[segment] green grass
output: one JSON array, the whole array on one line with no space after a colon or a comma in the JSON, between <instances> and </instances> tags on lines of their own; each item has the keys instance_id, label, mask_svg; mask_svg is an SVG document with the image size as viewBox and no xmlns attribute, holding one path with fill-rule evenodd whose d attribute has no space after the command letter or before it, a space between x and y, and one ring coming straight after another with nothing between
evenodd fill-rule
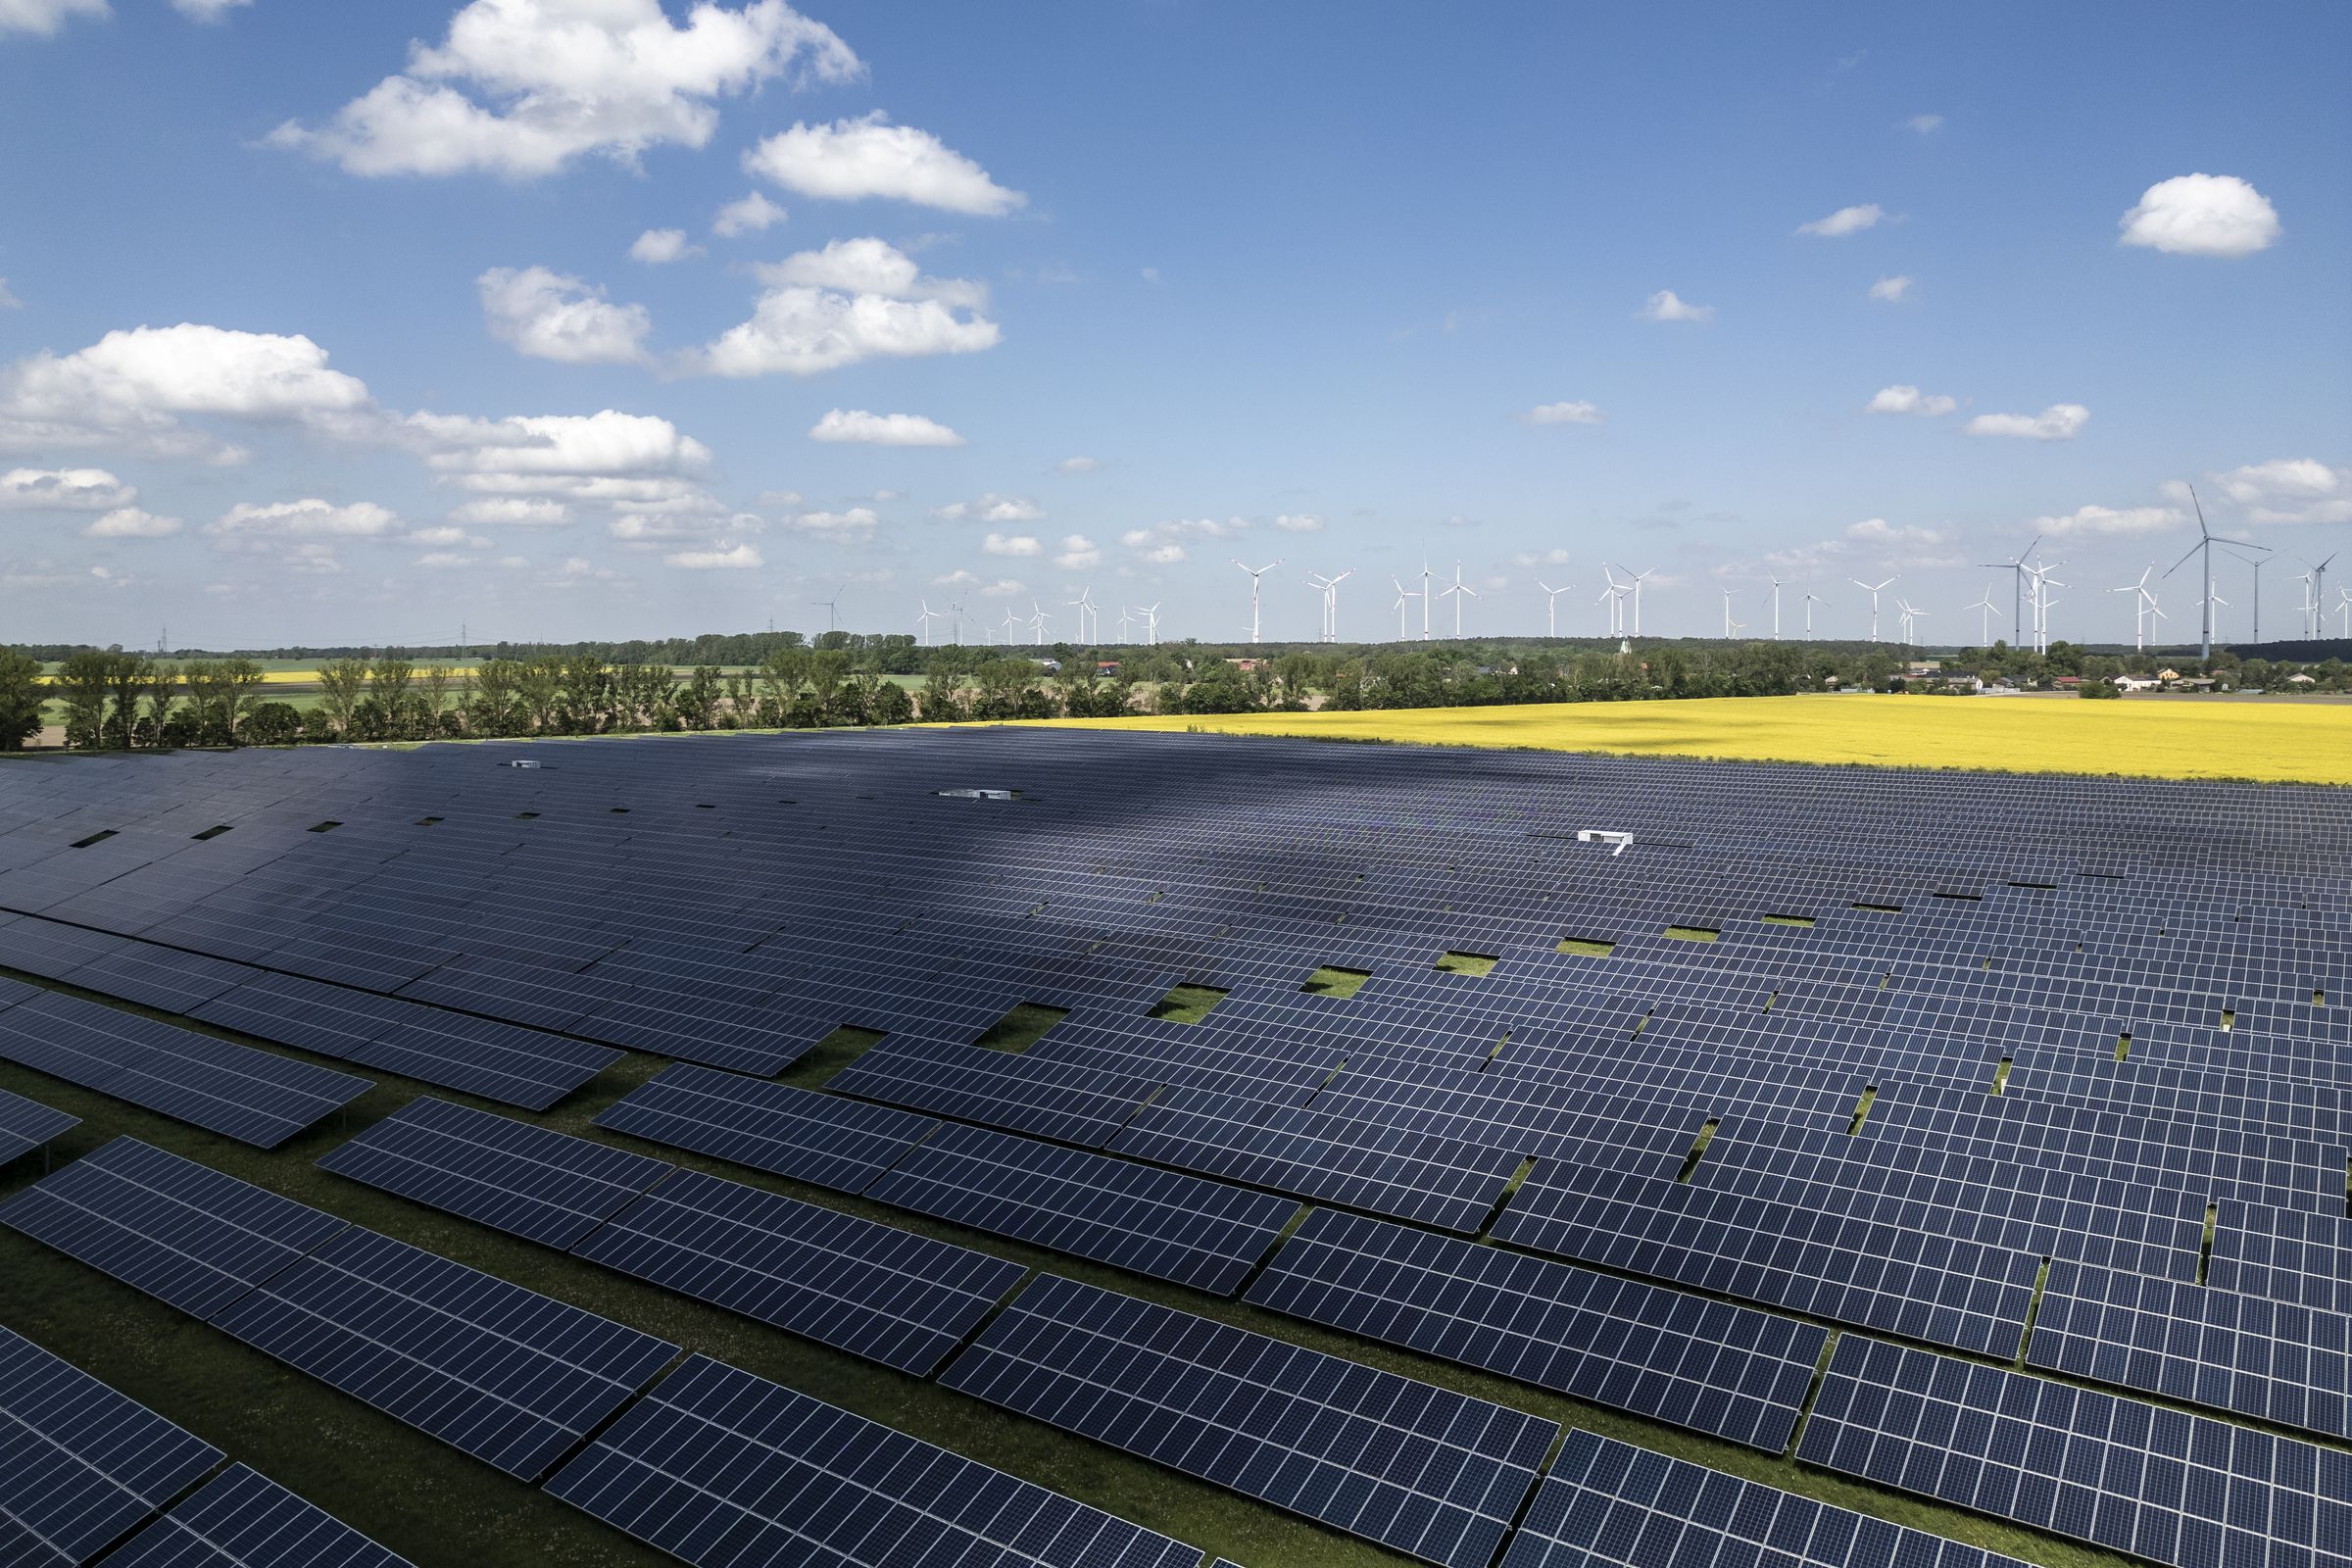
<instances>
[{"instance_id":1,"label":"green grass","mask_svg":"<svg viewBox=\"0 0 2352 1568\"><path fill-rule=\"evenodd\" d=\"M52 1148L61 1163L124 1133L395 1237L711 1355L1255 1568L1370 1568L1404 1558L1051 1427L600 1268L317 1170L318 1156L422 1092L511 1114L513 1110L388 1075L349 1109L270 1153L257 1151L3 1062L0 1085L84 1118ZM418 1564L471 1568L649 1568L671 1560L531 1489L12 1231L0 1228L0 1320L305 1495ZM634 1054L539 1124L653 1152L668 1160L1188 1310L2055 1568L2123 1568L2123 1559L1798 1467L1793 1461L1671 1429L1227 1300L694 1155L601 1133L588 1119L663 1064ZM813 1087L876 1039L868 1031L838 1031L785 1077ZM38 1154L0 1169L0 1197L22 1189L42 1172Z\"/></svg>"},{"instance_id":2,"label":"green grass","mask_svg":"<svg viewBox=\"0 0 2352 1568\"><path fill-rule=\"evenodd\" d=\"M1315 970L1300 986L1300 992L1339 999L1351 998L1371 976L1370 971L1334 965L1324 965Z\"/></svg>"},{"instance_id":3,"label":"green grass","mask_svg":"<svg viewBox=\"0 0 2352 1568\"><path fill-rule=\"evenodd\" d=\"M1150 1017L1191 1024L1202 1021L1214 1007L1231 993L1225 989L1180 982L1158 1001L1150 1011Z\"/></svg>"},{"instance_id":4,"label":"green grass","mask_svg":"<svg viewBox=\"0 0 2352 1568\"><path fill-rule=\"evenodd\" d=\"M1067 1009L1027 1002L1016 1004L974 1042L979 1047L1015 1054L1025 1052L1067 1015Z\"/></svg>"}]
</instances>

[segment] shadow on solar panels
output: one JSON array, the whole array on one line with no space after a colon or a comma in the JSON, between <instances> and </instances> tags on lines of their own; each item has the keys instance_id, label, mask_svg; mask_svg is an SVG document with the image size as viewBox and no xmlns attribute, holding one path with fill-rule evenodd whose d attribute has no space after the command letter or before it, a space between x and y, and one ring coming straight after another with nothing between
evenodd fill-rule
<instances>
[{"instance_id":1,"label":"shadow on solar panels","mask_svg":"<svg viewBox=\"0 0 2352 1568\"><path fill-rule=\"evenodd\" d=\"M973 1044L983 1048L1014 1054L1024 1053L1056 1024L1066 1017L1069 1009L1032 1002L1018 1003L979 1037Z\"/></svg>"}]
</instances>

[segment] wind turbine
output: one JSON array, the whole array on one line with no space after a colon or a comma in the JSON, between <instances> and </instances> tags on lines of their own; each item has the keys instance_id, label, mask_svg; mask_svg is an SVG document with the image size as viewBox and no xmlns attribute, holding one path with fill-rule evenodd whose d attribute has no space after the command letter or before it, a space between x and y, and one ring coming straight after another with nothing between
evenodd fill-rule
<instances>
[{"instance_id":1,"label":"wind turbine","mask_svg":"<svg viewBox=\"0 0 2352 1568\"><path fill-rule=\"evenodd\" d=\"M2339 587L2339 603L2338 608L2342 617L2343 634L2348 638L2352 638L2352 588Z\"/></svg>"},{"instance_id":2,"label":"wind turbine","mask_svg":"<svg viewBox=\"0 0 2352 1568\"><path fill-rule=\"evenodd\" d=\"M2027 571L2024 563L2041 541L2042 535L2038 534L2025 549L2005 563L1987 563L1979 564L1997 569L2007 569L2013 572L2013 619L2012 646L2022 646L2024 639L2023 604L2024 586Z\"/></svg>"},{"instance_id":3,"label":"wind turbine","mask_svg":"<svg viewBox=\"0 0 2352 1568\"><path fill-rule=\"evenodd\" d=\"M1482 597L1474 590L1468 587L1461 579L1461 564L1457 559L1453 583L1440 590L1440 597L1450 597L1454 598L1455 623L1453 634L1454 641L1462 638L1462 599Z\"/></svg>"},{"instance_id":4,"label":"wind turbine","mask_svg":"<svg viewBox=\"0 0 2352 1568\"><path fill-rule=\"evenodd\" d=\"M1930 612L1909 605L1906 599L1898 598L1902 641L1905 647L1917 647L1916 630L1916 621Z\"/></svg>"},{"instance_id":5,"label":"wind turbine","mask_svg":"<svg viewBox=\"0 0 2352 1568\"><path fill-rule=\"evenodd\" d=\"M2029 600L2033 612L2034 648L2035 652L2046 654L2048 646L2048 612L2057 602L2046 597L2046 586L2069 586L2053 577L2054 570L2066 563L2046 564L2037 562L2025 569L2032 582Z\"/></svg>"},{"instance_id":6,"label":"wind turbine","mask_svg":"<svg viewBox=\"0 0 2352 1568\"><path fill-rule=\"evenodd\" d=\"M1573 584L1554 589L1539 581L1537 586L1547 595L1547 636L1556 638L1556 600L1559 595L1573 590Z\"/></svg>"},{"instance_id":7,"label":"wind turbine","mask_svg":"<svg viewBox=\"0 0 2352 1568\"><path fill-rule=\"evenodd\" d=\"M938 618L945 618L943 612L930 612L926 600L922 600L917 621L918 631L921 634L924 646L932 646L930 630L931 622Z\"/></svg>"},{"instance_id":8,"label":"wind turbine","mask_svg":"<svg viewBox=\"0 0 2352 1568\"><path fill-rule=\"evenodd\" d=\"M2155 569L2152 562L2135 582L2113 588L2108 591L2132 593L2134 597L2134 618L2135 652L2145 652L2146 610L2150 600L2145 587L2149 574Z\"/></svg>"},{"instance_id":9,"label":"wind turbine","mask_svg":"<svg viewBox=\"0 0 2352 1568\"><path fill-rule=\"evenodd\" d=\"M2201 658L2210 662L2214 633L2212 609L2216 601L2211 561L2212 548L2218 543L2238 545L2242 548L2268 549L2232 540L2218 540L2212 536L2201 512L2201 505L2191 485L2189 491L2200 527L2200 541L2191 547L2164 575L2168 578L2192 557L2202 552L2204 586Z\"/></svg>"},{"instance_id":10,"label":"wind turbine","mask_svg":"<svg viewBox=\"0 0 2352 1568\"><path fill-rule=\"evenodd\" d=\"M1654 574L1654 567L1640 573L1632 573L1628 568L1631 579L1632 605L1633 609L1632 616L1631 635L1639 637L1640 630L1641 584L1649 575Z\"/></svg>"},{"instance_id":11,"label":"wind turbine","mask_svg":"<svg viewBox=\"0 0 2352 1568\"><path fill-rule=\"evenodd\" d=\"M1430 614L1433 596L1431 592L1432 573L1425 557L1424 564L1421 574L1421 587L1419 594L1422 610L1422 641L1431 641L1431 625Z\"/></svg>"},{"instance_id":12,"label":"wind turbine","mask_svg":"<svg viewBox=\"0 0 2352 1568\"><path fill-rule=\"evenodd\" d=\"M1045 626L1052 617L1042 610L1042 606L1033 600L1033 615L1027 624L1033 633L1034 646L1042 646Z\"/></svg>"},{"instance_id":13,"label":"wind turbine","mask_svg":"<svg viewBox=\"0 0 2352 1568\"><path fill-rule=\"evenodd\" d=\"M812 606L820 606L828 610L828 633L837 629L837 618L836 613L838 602L846 588L846 584L841 588L837 588L835 593L830 599L821 601L812 600L808 602Z\"/></svg>"},{"instance_id":14,"label":"wind turbine","mask_svg":"<svg viewBox=\"0 0 2352 1568\"><path fill-rule=\"evenodd\" d=\"M1871 596L1871 627L1870 640L1874 643L1879 642L1879 593L1897 579L1891 577L1877 585L1873 585L1863 582L1859 579L1848 579L1856 585L1868 591Z\"/></svg>"},{"instance_id":15,"label":"wind turbine","mask_svg":"<svg viewBox=\"0 0 2352 1568\"><path fill-rule=\"evenodd\" d=\"M1003 624L1005 635L1005 646L1010 647L1015 644L1017 627L1020 623L1008 604Z\"/></svg>"},{"instance_id":16,"label":"wind turbine","mask_svg":"<svg viewBox=\"0 0 2352 1568\"><path fill-rule=\"evenodd\" d=\"M2325 602L2325 586L2328 568L2338 553L2331 553L2329 557L2316 564L2305 562L2311 569L2309 596L2310 609L2308 634L2317 637L2324 631Z\"/></svg>"},{"instance_id":17,"label":"wind turbine","mask_svg":"<svg viewBox=\"0 0 2352 1568\"><path fill-rule=\"evenodd\" d=\"M960 646L960 614L965 606L960 602L951 602L950 606L952 642L956 646Z\"/></svg>"},{"instance_id":18,"label":"wind turbine","mask_svg":"<svg viewBox=\"0 0 2352 1568\"><path fill-rule=\"evenodd\" d=\"M1140 613L1146 618L1148 646L1156 646L1156 633L1157 613L1161 604L1157 602L1152 606L1141 608Z\"/></svg>"},{"instance_id":19,"label":"wind turbine","mask_svg":"<svg viewBox=\"0 0 2352 1568\"><path fill-rule=\"evenodd\" d=\"M1321 593L1323 600L1321 634L1320 640L1325 643L1337 643L1337 590L1340 583L1352 574L1354 568L1348 568L1336 576L1328 577L1313 573L1307 574L1306 583Z\"/></svg>"},{"instance_id":20,"label":"wind turbine","mask_svg":"<svg viewBox=\"0 0 2352 1568\"><path fill-rule=\"evenodd\" d=\"M1724 635L1727 640L1732 637L1735 624L1732 613L1732 601L1734 591L1727 587L1722 589L1723 603Z\"/></svg>"},{"instance_id":21,"label":"wind turbine","mask_svg":"<svg viewBox=\"0 0 2352 1568\"><path fill-rule=\"evenodd\" d=\"M1400 580L1393 576L1393 580L1398 596L1395 606L1399 615L1398 641L1406 641L1409 635L1406 618L1406 612L1410 601L1421 596L1414 591L1405 589Z\"/></svg>"},{"instance_id":22,"label":"wind turbine","mask_svg":"<svg viewBox=\"0 0 2352 1568\"><path fill-rule=\"evenodd\" d=\"M1989 649L1991 642L1989 635L1989 616L1997 608L1992 601L1990 595L1991 586L1988 582L1984 598L1980 601L1963 608L1968 609L1978 609L1981 612L1981 625L1980 642L1982 647Z\"/></svg>"},{"instance_id":23,"label":"wind turbine","mask_svg":"<svg viewBox=\"0 0 2352 1568\"><path fill-rule=\"evenodd\" d=\"M1612 581L1596 599L1595 604L1606 603L1609 612L1608 636L1620 636L1622 624L1622 607L1623 595L1626 590Z\"/></svg>"},{"instance_id":24,"label":"wind turbine","mask_svg":"<svg viewBox=\"0 0 2352 1568\"><path fill-rule=\"evenodd\" d=\"M1812 607L1817 604L1827 605L1827 601L1823 600L1808 590L1803 597L1806 617L1805 632L1808 641L1813 637L1813 616Z\"/></svg>"},{"instance_id":25,"label":"wind turbine","mask_svg":"<svg viewBox=\"0 0 2352 1568\"><path fill-rule=\"evenodd\" d=\"M1129 628L1133 617L1132 612L1127 607L1122 606L1122 611L1118 620L1118 625L1120 634L1119 642L1122 647L1130 643Z\"/></svg>"},{"instance_id":26,"label":"wind turbine","mask_svg":"<svg viewBox=\"0 0 2352 1568\"><path fill-rule=\"evenodd\" d=\"M1251 569L1235 558L1231 563L1250 576L1252 581L1250 598L1251 604L1251 644L1256 644L1259 640L1260 580L1264 574L1282 564L1279 557L1265 566Z\"/></svg>"},{"instance_id":27,"label":"wind turbine","mask_svg":"<svg viewBox=\"0 0 2352 1568\"><path fill-rule=\"evenodd\" d=\"M1783 585L1782 581L1776 577L1770 578L1772 594L1772 638L1775 642L1781 639L1780 620L1780 591Z\"/></svg>"},{"instance_id":28,"label":"wind turbine","mask_svg":"<svg viewBox=\"0 0 2352 1568\"><path fill-rule=\"evenodd\" d=\"M1083 645L1099 641L1099 612L1091 600L1091 586L1082 587L1080 600L1065 602L1065 606L1078 610L1078 639ZM1089 630L1089 616L1093 616L1094 628L1091 636Z\"/></svg>"}]
</instances>

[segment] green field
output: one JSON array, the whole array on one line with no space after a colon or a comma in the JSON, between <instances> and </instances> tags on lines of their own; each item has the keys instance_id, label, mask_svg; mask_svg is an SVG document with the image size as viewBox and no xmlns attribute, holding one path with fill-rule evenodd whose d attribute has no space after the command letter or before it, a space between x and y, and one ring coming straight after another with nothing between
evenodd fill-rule
<instances>
[{"instance_id":1,"label":"green field","mask_svg":"<svg viewBox=\"0 0 2352 1568\"><path fill-rule=\"evenodd\" d=\"M272 1152L259 1152L2 1062L0 1085L85 1118L52 1148L61 1162L125 1133L393 1236L714 1356L1257 1568L1349 1568L1404 1561L1379 1548L955 1393L315 1169L316 1157L421 1092L503 1111L507 1108L389 1076L348 1111ZM0 1320L311 1498L419 1565L595 1568L672 1561L574 1510L17 1233L0 1228ZM662 1065L635 1054L564 1105L535 1119L547 1126L642 1149L667 1159L1256 1330L2057 1568L2120 1567L2123 1559L1802 1469L1791 1461L1678 1431L1224 1300L843 1196L590 1130L588 1118ZM873 1038L843 1030L787 1075L787 1081L818 1085ZM0 1197L39 1177L37 1154L0 1170Z\"/></svg>"}]
</instances>

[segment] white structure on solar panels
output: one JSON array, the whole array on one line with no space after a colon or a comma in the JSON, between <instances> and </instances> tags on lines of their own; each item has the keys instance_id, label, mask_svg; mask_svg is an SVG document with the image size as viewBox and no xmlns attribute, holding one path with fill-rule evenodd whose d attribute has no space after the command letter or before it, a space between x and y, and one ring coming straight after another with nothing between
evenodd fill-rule
<instances>
[{"instance_id":1,"label":"white structure on solar panels","mask_svg":"<svg viewBox=\"0 0 2352 1568\"><path fill-rule=\"evenodd\" d=\"M1250 642L1255 645L1260 639L1260 583L1263 575L1282 564L1280 557L1263 567L1250 568L1237 559L1231 560L1233 564L1251 577L1250 599L1251 627Z\"/></svg>"},{"instance_id":2,"label":"white structure on solar panels","mask_svg":"<svg viewBox=\"0 0 2352 1568\"><path fill-rule=\"evenodd\" d=\"M1610 854L1613 858L1632 846L1635 838L1630 831L1614 830L1584 829L1577 832L1578 842L1610 845Z\"/></svg>"},{"instance_id":3,"label":"white structure on solar panels","mask_svg":"<svg viewBox=\"0 0 2352 1568\"><path fill-rule=\"evenodd\" d=\"M2200 602L2202 611L2201 655L2206 661L2211 659L2214 636L2213 609L2218 604L2228 606L2215 592L2211 552L2217 544L2241 550L2258 550L2267 552L2269 548L2242 541L2215 538L2202 515L2201 505L2191 485L2189 489L2200 529L2200 538L2164 575L2168 578L2192 557L2202 555L2203 597ZM2254 558L2239 556L2247 561Z\"/></svg>"},{"instance_id":4,"label":"white structure on solar panels","mask_svg":"<svg viewBox=\"0 0 2352 1568\"><path fill-rule=\"evenodd\" d=\"M1879 593L1897 579L1891 576L1879 584L1871 585L1857 578L1848 579L1871 594L1871 604L1870 640L1874 643L1879 642Z\"/></svg>"},{"instance_id":5,"label":"white structure on solar panels","mask_svg":"<svg viewBox=\"0 0 2352 1568\"><path fill-rule=\"evenodd\" d=\"M925 646L932 646L931 623L939 618L945 618L945 612L929 611L927 601L923 599L918 614L917 629Z\"/></svg>"},{"instance_id":6,"label":"white structure on solar panels","mask_svg":"<svg viewBox=\"0 0 2352 1568\"><path fill-rule=\"evenodd\" d=\"M1547 636L1557 637L1556 616L1556 600L1559 595L1573 590L1573 584L1554 589L1539 580L1537 585L1547 597Z\"/></svg>"},{"instance_id":7,"label":"white structure on solar panels","mask_svg":"<svg viewBox=\"0 0 2352 1568\"><path fill-rule=\"evenodd\" d=\"M1979 564L2012 572L2013 581L2013 599L2012 647L2026 647L2024 612L2024 594L2027 572L2025 561L2039 544L2042 536L2038 534L2024 550L2002 563L1984 563Z\"/></svg>"},{"instance_id":8,"label":"white structure on solar panels","mask_svg":"<svg viewBox=\"0 0 2352 1568\"><path fill-rule=\"evenodd\" d=\"M1457 560L1454 578L1450 584L1441 590L1441 597L1452 597L1454 601L1454 640L1460 640L1463 636L1462 613L1462 599L1481 597L1463 582L1461 576L1461 563Z\"/></svg>"}]
</instances>

